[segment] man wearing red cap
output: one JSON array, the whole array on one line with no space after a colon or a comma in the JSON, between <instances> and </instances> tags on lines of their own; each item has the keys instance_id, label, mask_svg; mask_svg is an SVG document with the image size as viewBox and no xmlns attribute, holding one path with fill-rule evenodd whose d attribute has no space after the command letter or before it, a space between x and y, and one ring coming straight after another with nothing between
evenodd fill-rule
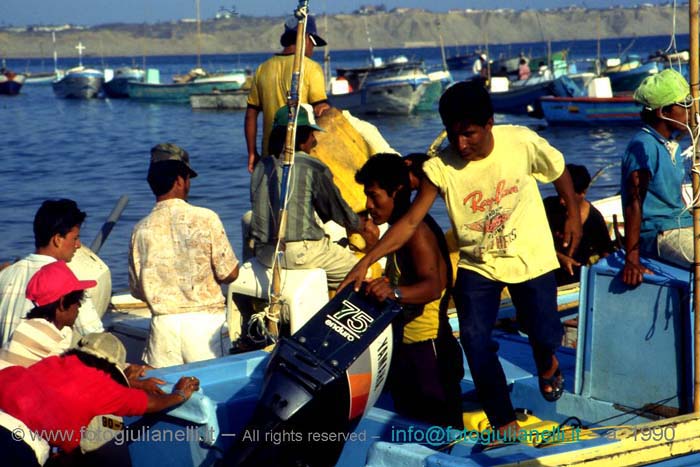
<instances>
[{"instance_id":1,"label":"man wearing red cap","mask_svg":"<svg viewBox=\"0 0 700 467\"><path fill-rule=\"evenodd\" d=\"M27 287L26 296L35 306L15 330L6 350L0 351L0 367L15 365L28 366L43 358L64 353L72 344L72 335L71 327L77 318L79 306L84 297L84 290L94 287L97 283L93 280L79 281L63 260L59 260L43 267L33 275Z\"/></svg>"},{"instance_id":2,"label":"man wearing red cap","mask_svg":"<svg viewBox=\"0 0 700 467\"><path fill-rule=\"evenodd\" d=\"M263 118L262 156L270 155L268 144L275 114L279 108L287 104L287 95L290 90L296 42L298 20L294 17L289 17L285 23L285 29L280 39L283 50L260 65L256 71L248 99L244 125L248 156L248 170L251 174L260 154L257 150L257 123L258 115L262 110ZM301 103L310 103L314 108L314 113L319 117L328 107L323 71L320 65L311 59L315 46L322 47L328 43L318 35L314 17L308 15L306 27L306 41L303 74L300 79L302 84L299 94Z\"/></svg>"},{"instance_id":3,"label":"man wearing red cap","mask_svg":"<svg viewBox=\"0 0 700 467\"><path fill-rule=\"evenodd\" d=\"M175 144L165 143L151 148L151 160L147 180L156 198L156 204L149 215L137 223L132 233L129 260L129 283L132 294L147 303L153 316L147 345L143 357L146 363L155 367L162 367L215 358L226 353L230 347L230 340L225 334L225 302L220 285L232 282L238 277L239 264L218 215L211 210L190 205L187 201L191 178L198 176L190 165L188 152Z\"/></svg>"}]
</instances>

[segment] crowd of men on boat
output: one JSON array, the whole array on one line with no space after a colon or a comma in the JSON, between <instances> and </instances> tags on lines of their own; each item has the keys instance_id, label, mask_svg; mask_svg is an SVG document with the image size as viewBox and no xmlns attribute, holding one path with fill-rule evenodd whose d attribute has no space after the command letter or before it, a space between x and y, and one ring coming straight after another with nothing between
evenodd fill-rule
<instances>
[{"instance_id":1,"label":"crowd of men on boat","mask_svg":"<svg viewBox=\"0 0 700 467\"><path fill-rule=\"evenodd\" d=\"M579 267L614 251L602 217L585 198L591 176L584 166L567 165L562 154L534 131L521 126L495 125L489 93L478 83L460 82L445 90L438 107L450 143L435 158L415 153L405 158L390 152L372 155L354 176L367 197L365 213L355 213L341 196L328 166L310 155L322 126L315 120L330 108L320 66L311 59L314 47L326 45L309 16L295 140L295 165L290 180L284 250L278 257L282 267L290 269L324 268L331 288L351 287L380 301L394 300L404 308L394 325L396 347L389 385L397 412L433 424L462 427L461 403L462 351L466 357L479 400L493 429L506 434L519 429L506 380L491 334L497 321L501 292L507 288L517 310L519 326L530 338L542 398L554 402L562 396L565 387L556 352L562 341L562 327L556 308L557 285L577 278ZM163 380L147 376L147 370L225 356L232 346L223 333L226 305L220 287L238 279L240 264L217 213L188 203L191 179L198 176L187 150L168 142L151 148L146 179L155 197L154 209L133 228L129 253L129 285L133 296L144 301L153 315L142 363L127 362L124 344L105 330L92 304L83 294L97 283L79 280L68 266L80 244L80 229L86 215L71 199L47 200L38 209L33 222L35 252L0 271L0 448L7 466L80 463L79 434L94 416L107 413L126 416L162 411L187 401L201 384L196 378L183 376L168 394L162 390ZM625 264L621 279L630 286L637 286L649 272L640 261L641 256L655 256L688 269L693 248L690 216L681 196L681 183L687 174L678 138L687 132L688 110L692 104L687 81L671 69L645 79L634 96L643 105L642 126L622 157L621 193L625 220ZM296 22L287 22L281 38L282 52L261 65L255 75L244 123L251 177L251 208L248 237L256 260L270 267L279 252L278 213L285 201L280 194L283 152L290 111L284 90L289 90L295 51ZM428 212L438 195L444 198L460 254L454 272L446 236ZM367 246L360 256L330 240L321 223L331 220L362 236ZM26 434L70 429L76 435L69 440L14 436L19 430ZM452 296L459 321L459 345L447 320L447 304ZM542 202L537 183L553 183L558 195ZM371 265L385 256L388 264L382 276L370 277ZM257 151L257 120L263 112L262 151ZM380 239L378 226L386 223L391 226ZM551 235L540 227L549 223Z\"/></svg>"}]
</instances>

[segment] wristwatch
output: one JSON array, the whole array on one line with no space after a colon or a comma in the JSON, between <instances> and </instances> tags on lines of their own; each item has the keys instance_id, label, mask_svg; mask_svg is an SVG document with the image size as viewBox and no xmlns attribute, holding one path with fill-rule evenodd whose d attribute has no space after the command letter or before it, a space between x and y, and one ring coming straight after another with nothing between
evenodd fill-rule
<instances>
[{"instance_id":1,"label":"wristwatch","mask_svg":"<svg viewBox=\"0 0 700 467\"><path fill-rule=\"evenodd\" d=\"M397 302L401 300L402 298L402 294L399 287L395 287L393 290L393 294L395 299Z\"/></svg>"}]
</instances>

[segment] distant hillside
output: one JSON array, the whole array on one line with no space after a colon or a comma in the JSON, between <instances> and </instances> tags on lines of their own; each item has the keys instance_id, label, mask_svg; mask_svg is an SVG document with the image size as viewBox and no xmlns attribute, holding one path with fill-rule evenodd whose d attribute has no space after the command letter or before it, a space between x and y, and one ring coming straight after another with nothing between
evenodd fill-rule
<instances>
[{"instance_id":1,"label":"distant hillside","mask_svg":"<svg viewBox=\"0 0 700 467\"><path fill-rule=\"evenodd\" d=\"M599 28L601 38L643 36L672 34L672 7L667 5L599 10L576 8L541 11L513 11L509 10L489 11L462 11L438 14L417 10L373 14L366 16L373 46L379 48L437 45L439 40L438 23L446 45L461 45L498 44L520 42L540 42L547 40L595 39ZM89 55L119 56L193 54L197 51L196 24L189 22L151 24L119 24L103 25L80 30L72 29L57 33L57 52L61 57L76 56L74 47L78 40L85 44ZM271 52L279 50L279 37L282 31L283 18L257 17L237 17L237 18L203 21L202 28L201 50L203 54L232 54L246 52ZM319 32L328 42L333 50L363 49L368 46L363 16L343 14L327 17L328 33L323 18L318 18ZM8 58L50 56L52 49L50 32L0 30L0 55ZM687 6L679 6L677 14L677 31L681 34L688 32Z\"/></svg>"}]
</instances>

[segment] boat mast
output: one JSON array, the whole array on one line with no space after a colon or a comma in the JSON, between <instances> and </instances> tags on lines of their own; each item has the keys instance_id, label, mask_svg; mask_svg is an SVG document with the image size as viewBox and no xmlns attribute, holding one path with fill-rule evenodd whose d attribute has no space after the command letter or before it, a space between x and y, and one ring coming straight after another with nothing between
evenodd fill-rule
<instances>
[{"instance_id":1,"label":"boat mast","mask_svg":"<svg viewBox=\"0 0 700 467\"><path fill-rule=\"evenodd\" d=\"M601 34L600 29L601 15L599 11L596 20L597 49L596 58L595 72L597 77L601 76L602 71L601 56Z\"/></svg>"},{"instance_id":2,"label":"boat mast","mask_svg":"<svg viewBox=\"0 0 700 467\"><path fill-rule=\"evenodd\" d=\"M448 66L446 61L446 57L443 37L441 29L441 23L439 19L437 19L436 22L439 37L441 54L442 60L443 70L448 73Z\"/></svg>"},{"instance_id":3,"label":"boat mast","mask_svg":"<svg viewBox=\"0 0 700 467\"><path fill-rule=\"evenodd\" d=\"M690 123L694 154L692 177L693 197L693 203L692 207L694 240L693 293L694 333L694 380L693 411L696 413L700 412L700 240L698 236L700 232L700 203L698 203L698 195L700 191L700 174L696 171L700 161L700 152L697 144L698 128L698 82L700 77L699 58L699 50L700 44L698 35L700 31L698 24L698 0L689 0L690 61L689 66L689 75L693 100L693 111Z\"/></svg>"},{"instance_id":4,"label":"boat mast","mask_svg":"<svg viewBox=\"0 0 700 467\"><path fill-rule=\"evenodd\" d=\"M196 13L197 35L196 41L197 47L197 68L201 68L201 28L200 5L200 0L195 0L196 8Z\"/></svg>"},{"instance_id":5,"label":"boat mast","mask_svg":"<svg viewBox=\"0 0 700 467\"><path fill-rule=\"evenodd\" d=\"M299 0L295 15L298 20L296 42L290 90L287 97L288 117L283 156L280 196L281 207L278 218L278 238L273 259L270 304L266 317L268 334L275 342L279 335L279 321L284 303L281 293L281 260L283 255L286 236L287 214L287 207L289 195L290 175L294 160L296 145L297 115L300 104L300 92L303 87L303 69L306 45L306 30L309 0Z\"/></svg>"},{"instance_id":6,"label":"boat mast","mask_svg":"<svg viewBox=\"0 0 700 467\"><path fill-rule=\"evenodd\" d=\"M373 49L372 45L371 38L369 31L367 18L366 14L363 16L366 34L368 42L370 57L372 66L376 65L375 64L375 58L373 53Z\"/></svg>"},{"instance_id":7,"label":"boat mast","mask_svg":"<svg viewBox=\"0 0 700 467\"><path fill-rule=\"evenodd\" d=\"M54 74L57 78L58 74L57 56L56 45L56 40L55 31L52 31L53 52L54 70Z\"/></svg>"}]
</instances>

